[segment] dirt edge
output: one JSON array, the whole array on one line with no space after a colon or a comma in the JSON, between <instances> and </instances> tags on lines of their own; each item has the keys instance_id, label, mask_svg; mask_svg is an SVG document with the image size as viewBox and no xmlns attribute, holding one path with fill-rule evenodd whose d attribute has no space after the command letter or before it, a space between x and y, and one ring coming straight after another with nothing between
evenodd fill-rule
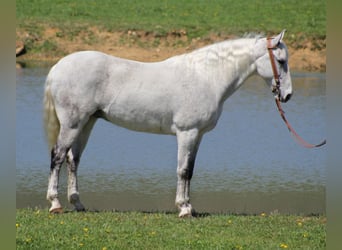
<instances>
[{"instance_id":1,"label":"dirt edge","mask_svg":"<svg viewBox=\"0 0 342 250\"><path fill-rule=\"evenodd\" d=\"M25 46L25 52L18 57L16 61L34 61L55 62L62 57L73 52L83 50L96 50L120 57L135 60L148 62L164 60L169 57L180 54L185 53L212 43L237 37L229 35L212 34L206 37L189 38L185 30L173 31L162 35L150 32L142 31L124 31L114 32L102 31L95 27L90 27L85 31L81 31L77 34L70 35L62 30L49 27L38 33L31 33L25 30L16 29L16 45L20 44ZM291 69L297 71L326 72L326 39L297 39L290 37L289 41L285 40L288 46L290 55L289 62Z\"/></svg>"}]
</instances>

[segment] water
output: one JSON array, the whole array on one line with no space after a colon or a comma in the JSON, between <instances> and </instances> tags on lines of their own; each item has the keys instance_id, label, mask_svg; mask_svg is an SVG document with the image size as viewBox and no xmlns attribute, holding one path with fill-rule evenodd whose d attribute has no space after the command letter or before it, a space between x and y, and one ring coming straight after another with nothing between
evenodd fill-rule
<instances>
[{"instance_id":1,"label":"water","mask_svg":"<svg viewBox=\"0 0 342 250\"><path fill-rule=\"evenodd\" d=\"M198 212L225 212L250 213L273 212L305 214L325 213L326 147L315 149L306 149L296 144L277 112L271 93L259 77L252 77L232 96L226 101L222 115L216 128L204 136L198 154L191 190L191 202ZM176 182L176 138L172 136L157 135L133 132L99 120L94 128L80 163L79 174L79 187L82 201L89 210L136 210L153 211L160 210L175 211L174 205ZM18 208L29 207L47 207L49 203L45 200L49 170L49 156L43 132L42 109L43 87L48 68L38 67L17 69L16 132L16 178L17 182L16 199ZM311 73L292 73L293 85L295 92L291 100L283 106L287 117L292 125L303 138L315 144L326 136L325 111L325 74ZM66 194L66 172L64 168L61 173L60 190L60 198L64 205L71 208L67 203Z\"/></svg>"}]
</instances>

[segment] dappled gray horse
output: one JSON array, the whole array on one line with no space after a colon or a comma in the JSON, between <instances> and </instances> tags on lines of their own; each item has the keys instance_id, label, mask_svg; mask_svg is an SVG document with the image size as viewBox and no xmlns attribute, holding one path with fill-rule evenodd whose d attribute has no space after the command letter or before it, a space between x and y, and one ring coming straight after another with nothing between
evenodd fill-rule
<instances>
[{"instance_id":1,"label":"dappled gray horse","mask_svg":"<svg viewBox=\"0 0 342 250\"><path fill-rule=\"evenodd\" d=\"M93 51L86 51L74 53L65 57L52 67L46 79L44 103L45 109L45 126L51 151L51 165L47 195L47 199L51 202L50 212L62 212L62 207L58 198L58 182L60 169L65 159L68 170L68 199L78 212L85 209L80 200L77 182L77 167L91 131L97 118L101 118L131 130L162 134L169 134L177 136L178 150L176 204L180 211L179 217L191 216L192 212L189 193L196 155L203 134L214 128L221 114L224 101L251 75L255 73L259 74L273 90L275 97L285 103L292 94L292 86L288 62L288 52L285 44L282 40L285 30L273 38L254 37L223 41L182 55L175 56L161 62L145 63L123 59ZM273 75L271 60L279 75ZM269 51L274 55L270 57Z\"/></svg>"}]
</instances>

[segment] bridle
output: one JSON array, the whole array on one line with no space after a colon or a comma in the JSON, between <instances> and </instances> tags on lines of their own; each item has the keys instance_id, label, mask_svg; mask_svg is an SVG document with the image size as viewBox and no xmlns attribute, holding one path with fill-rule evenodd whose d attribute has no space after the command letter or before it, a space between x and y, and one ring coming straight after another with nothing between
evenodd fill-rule
<instances>
[{"instance_id":1,"label":"bridle","mask_svg":"<svg viewBox=\"0 0 342 250\"><path fill-rule=\"evenodd\" d=\"M289 131L292 133L299 144L307 148L312 148L319 147L325 144L326 144L326 140L323 140L321 143L317 144L311 144L307 142L297 134L295 130L292 127L287 120L285 116L285 113L282 108L280 102L279 98L280 96L280 79L275 60L272 50L278 47L276 46L272 46L271 42L272 38L268 37L267 40L267 47L269 55L273 73L274 78L276 85L272 87L272 93L276 94L276 96L275 101L279 112L281 117L285 123Z\"/></svg>"},{"instance_id":2,"label":"bridle","mask_svg":"<svg viewBox=\"0 0 342 250\"><path fill-rule=\"evenodd\" d=\"M274 86L272 86L272 93L277 94L278 98L280 95L280 80L279 75L275 61L274 55L272 51L272 50L276 48L276 46L272 46L272 42L271 44L272 38L268 37L267 40L267 47L269 55L272 68L274 79L276 83L276 85Z\"/></svg>"}]
</instances>

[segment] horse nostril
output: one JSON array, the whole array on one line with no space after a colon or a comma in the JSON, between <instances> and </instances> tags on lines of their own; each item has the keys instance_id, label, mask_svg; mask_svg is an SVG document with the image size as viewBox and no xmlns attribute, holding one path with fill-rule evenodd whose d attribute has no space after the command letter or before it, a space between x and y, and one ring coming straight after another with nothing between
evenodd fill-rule
<instances>
[{"instance_id":1,"label":"horse nostril","mask_svg":"<svg viewBox=\"0 0 342 250\"><path fill-rule=\"evenodd\" d=\"M289 101L292 95L293 94L289 94L285 97L284 102L285 102Z\"/></svg>"}]
</instances>

